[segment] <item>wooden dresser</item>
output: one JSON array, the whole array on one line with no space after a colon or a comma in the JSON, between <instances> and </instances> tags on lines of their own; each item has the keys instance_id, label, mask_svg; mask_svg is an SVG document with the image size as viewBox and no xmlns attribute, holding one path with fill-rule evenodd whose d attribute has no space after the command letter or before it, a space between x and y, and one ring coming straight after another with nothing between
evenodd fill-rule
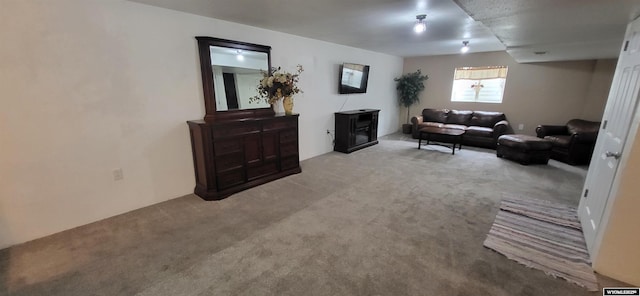
<instances>
[{"instance_id":1,"label":"wooden dresser","mask_svg":"<svg viewBox=\"0 0 640 296\"><path fill-rule=\"evenodd\" d=\"M276 115L252 118L234 121L209 122L204 120L188 121L190 132L196 180L195 194L206 200L218 200L240 191L289 175L302 172L299 165L298 122L298 115Z\"/></svg>"}]
</instances>

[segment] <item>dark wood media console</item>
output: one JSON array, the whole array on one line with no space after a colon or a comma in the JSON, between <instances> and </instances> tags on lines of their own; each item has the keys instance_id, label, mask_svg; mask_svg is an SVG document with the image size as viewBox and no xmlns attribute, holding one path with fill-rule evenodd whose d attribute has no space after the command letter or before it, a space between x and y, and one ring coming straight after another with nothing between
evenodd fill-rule
<instances>
[{"instance_id":1,"label":"dark wood media console","mask_svg":"<svg viewBox=\"0 0 640 296\"><path fill-rule=\"evenodd\" d=\"M379 110L375 109L362 109L335 113L335 140L334 151L348 153L374 145L378 143L377 137L378 117Z\"/></svg>"}]
</instances>

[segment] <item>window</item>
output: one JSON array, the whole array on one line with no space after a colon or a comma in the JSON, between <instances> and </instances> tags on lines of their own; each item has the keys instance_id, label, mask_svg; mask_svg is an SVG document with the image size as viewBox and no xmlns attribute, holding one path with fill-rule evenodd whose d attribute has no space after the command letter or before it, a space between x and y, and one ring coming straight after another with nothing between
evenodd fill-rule
<instances>
[{"instance_id":1,"label":"window","mask_svg":"<svg viewBox=\"0 0 640 296\"><path fill-rule=\"evenodd\" d=\"M508 67L504 66L489 66L487 67L460 67L455 69L451 100L453 102L470 102L493 103L501 103L503 98L504 89L505 87Z\"/></svg>"}]
</instances>

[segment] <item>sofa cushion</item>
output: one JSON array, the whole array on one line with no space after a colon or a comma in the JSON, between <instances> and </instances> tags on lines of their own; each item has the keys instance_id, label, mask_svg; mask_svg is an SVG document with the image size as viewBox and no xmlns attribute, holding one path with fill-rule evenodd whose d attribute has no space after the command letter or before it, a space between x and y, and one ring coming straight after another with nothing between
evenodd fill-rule
<instances>
[{"instance_id":1,"label":"sofa cushion","mask_svg":"<svg viewBox=\"0 0 640 296\"><path fill-rule=\"evenodd\" d=\"M422 113L424 123L425 122L436 122L445 123L447 118L447 114L449 113L449 109L424 109Z\"/></svg>"},{"instance_id":2,"label":"sofa cushion","mask_svg":"<svg viewBox=\"0 0 640 296\"><path fill-rule=\"evenodd\" d=\"M465 135L483 137L493 137L493 130L492 128L476 126L468 126L466 130Z\"/></svg>"},{"instance_id":3,"label":"sofa cushion","mask_svg":"<svg viewBox=\"0 0 640 296\"><path fill-rule=\"evenodd\" d=\"M551 136L545 136L544 139L550 141L554 147L563 147L568 148L571 140L571 136L569 135L555 135Z\"/></svg>"},{"instance_id":4,"label":"sofa cushion","mask_svg":"<svg viewBox=\"0 0 640 296\"><path fill-rule=\"evenodd\" d=\"M452 124L445 124L441 127L447 128L454 129L466 130L467 128L468 127L464 125Z\"/></svg>"},{"instance_id":5,"label":"sofa cushion","mask_svg":"<svg viewBox=\"0 0 640 296\"><path fill-rule=\"evenodd\" d=\"M486 127L493 128L497 122L507 119L506 118L503 112L474 111L472 116L469 122L469 125L482 127Z\"/></svg>"},{"instance_id":6,"label":"sofa cushion","mask_svg":"<svg viewBox=\"0 0 640 296\"><path fill-rule=\"evenodd\" d=\"M470 111L450 110L447 117L446 122L452 124L469 125L469 122L474 112Z\"/></svg>"}]
</instances>

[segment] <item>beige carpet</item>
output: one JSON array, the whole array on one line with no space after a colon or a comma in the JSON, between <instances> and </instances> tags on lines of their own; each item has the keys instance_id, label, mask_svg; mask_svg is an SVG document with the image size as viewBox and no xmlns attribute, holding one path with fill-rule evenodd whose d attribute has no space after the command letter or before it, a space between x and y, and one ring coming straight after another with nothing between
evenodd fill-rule
<instances>
[{"instance_id":1,"label":"beige carpet","mask_svg":"<svg viewBox=\"0 0 640 296\"><path fill-rule=\"evenodd\" d=\"M584 171L561 164L523 166L507 160L497 158L494 151L466 147L452 155L449 149L437 146L424 146L418 151L416 141L400 135L381 138L380 144L347 155L334 152L303 161L301 173L239 193L219 202L205 202L192 194L0 251L0 295L393 295L598 295L561 279L552 278L537 270L527 268L482 246L498 210L501 199L507 195L523 196L576 206L584 179Z\"/></svg>"}]
</instances>

